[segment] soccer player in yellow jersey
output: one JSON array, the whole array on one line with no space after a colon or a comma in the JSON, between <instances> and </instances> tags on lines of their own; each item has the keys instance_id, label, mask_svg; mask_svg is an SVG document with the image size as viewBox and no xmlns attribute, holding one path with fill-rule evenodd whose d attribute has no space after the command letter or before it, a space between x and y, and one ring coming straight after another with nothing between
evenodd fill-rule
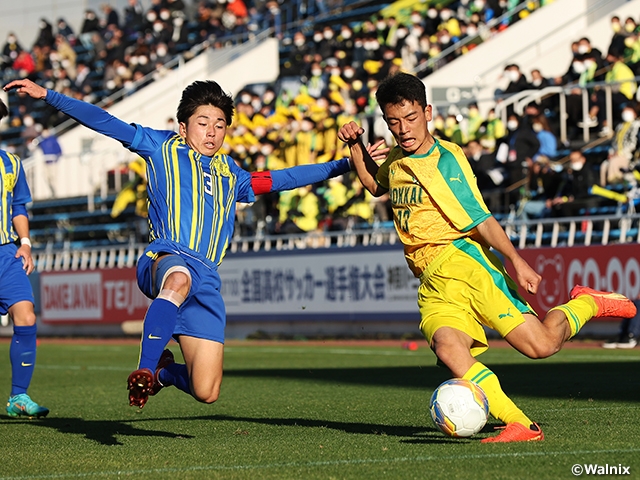
<instances>
[{"instance_id":1,"label":"soccer player in yellow jersey","mask_svg":"<svg viewBox=\"0 0 640 480\"><path fill-rule=\"evenodd\" d=\"M507 425L499 435L483 439L482 442L538 441L544 438L542 430L507 397L494 373L474 358L489 347L483 326L494 329L522 354L534 359L545 358L555 354L590 318L605 316L632 317L636 310L632 302L622 295L575 286L567 303L551 309L541 320L518 292L518 285L534 295L542 279L518 253L483 201L468 161L458 145L433 138L427 128L432 117L432 107L428 105L423 82L412 74L398 73L386 79L379 86L375 97L397 144L380 167L371 158L361 140L363 129L353 122L346 123L339 131L339 138L349 146L353 163L364 186L376 197L389 191L397 233L404 245L405 256L410 269L422 281L418 290L418 301L421 317L420 328L441 363L447 366L455 377L471 380L482 387L489 400L491 414ZM514 265L517 284L512 280L491 248L495 249Z\"/></svg>"}]
</instances>

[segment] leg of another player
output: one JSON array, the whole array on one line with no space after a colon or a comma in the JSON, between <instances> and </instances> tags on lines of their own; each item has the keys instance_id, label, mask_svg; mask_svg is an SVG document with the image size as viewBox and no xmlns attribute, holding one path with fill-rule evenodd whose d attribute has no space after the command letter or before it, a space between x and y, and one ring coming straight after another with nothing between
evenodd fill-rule
<instances>
[{"instance_id":1,"label":"leg of another player","mask_svg":"<svg viewBox=\"0 0 640 480\"><path fill-rule=\"evenodd\" d=\"M10 352L12 379L11 394L6 409L7 413L12 417L27 416L33 416L40 417L45 416L49 413L48 409L39 405L30 398L27 392L30 385L36 362L36 337L37 327L33 304L29 301L20 301L11 306L8 310L14 325L14 332L11 343Z\"/></svg>"},{"instance_id":2,"label":"leg of another player","mask_svg":"<svg viewBox=\"0 0 640 480\"><path fill-rule=\"evenodd\" d=\"M205 339L186 336L180 336L180 344L186 365L186 372L189 378L191 394L197 400L204 403L214 403L218 398L222 380L223 370L224 345L218 342ZM164 370L171 372L174 366L170 366Z\"/></svg>"},{"instance_id":3,"label":"leg of another player","mask_svg":"<svg viewBox=\"0 0 640 480\"><path fill-rule=\"evenodd\" d=\"M12 367L12 396L25 393L29 387L35 366L36 356L36 317L33 304L29 301L20 301L13 305L8 309L14 325L14 332L10 349L10 355Z\"/></svg>"}]
</instances>

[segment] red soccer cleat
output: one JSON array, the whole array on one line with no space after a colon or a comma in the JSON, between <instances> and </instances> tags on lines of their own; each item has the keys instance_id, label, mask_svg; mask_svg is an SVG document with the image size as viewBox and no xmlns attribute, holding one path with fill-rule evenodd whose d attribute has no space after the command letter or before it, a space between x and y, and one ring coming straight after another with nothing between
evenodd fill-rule
<instances>
[{"instance_id":1,"label":"red soccer cleat","mask_svg":"<svg viewBox=\"0 0 640 480\"><path fill-rule=\"evenodd\" d=\"M515 442L538 441L542 441L544 438L544 434L538 425L534 423L528 428L517 422L506 424L506 427L498 427L503 428L502 432L496 436L483 439L480 443L500 443Z\"/></svg>"},{"instance_id":2,"label":"red soccer cleat","mask_svg":"<svg viewBox=\"0 0 640 480\"><path fill-rule=\"evenodd\" d=\"M128 380L129 400L131 406L138 406L139 408L143 408L147 401L151 390L154 386L155 378L154 373L149 369L145 368L136 370L129 375Z\"/></svg>"},{"instance_id":3,"label":"red soccer cleat","mask_svg":"<svg viewBox=\"0 0 640 480\"><path fill-rule=\"evenodd\" d=\"M156 395L164 386L160 382L158 377L160 370L171 364L175 363L174 355L169 349L165 349L162 354L156 368L154 375L154 382L151 388L150 387L149 395Z\"/></svg>"},{"instance_id":4,"label":"red soccer cleat","mask_svg":"<svg viewBox=\"0 0 640 480\"><path fill-rule=\"evenodd\" d=\"M595 290L585 286L575 285L570 293L570 298L573 299L583 295L588 295L595 301L598 311L594 318L607 317L612 317L631 318L635 316L637 311L636 307L631 300L621 294Z\"/></svg>"}]
</instances>

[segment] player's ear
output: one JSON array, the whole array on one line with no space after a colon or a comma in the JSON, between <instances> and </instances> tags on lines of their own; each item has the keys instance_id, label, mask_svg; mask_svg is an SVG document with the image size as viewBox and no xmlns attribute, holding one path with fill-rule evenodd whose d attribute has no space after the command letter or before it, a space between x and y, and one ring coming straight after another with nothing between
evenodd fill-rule
<instances>
[{"instance_id":1,"label":"player's ear","mask_svg":"<svg viewBox=\"0 0 640 480\"><path fill-rule=\"evenodd\" d=\"M425 112L426 121L429 122L432 120L432 115L433 117L432 110L432 105L428 104L425 108L424 112Z\"/></svg>"},{"instance_id":2,"label":"player's ear","mask_svg":"<svg viewBox=\"0 0 640 480\"><path fill-rule=\"evenodd\" d=\"M183 137L184 138L186 137L187 129L186 123L184 122L179 122L179 135Z\"/></svg>"}]
</instances>

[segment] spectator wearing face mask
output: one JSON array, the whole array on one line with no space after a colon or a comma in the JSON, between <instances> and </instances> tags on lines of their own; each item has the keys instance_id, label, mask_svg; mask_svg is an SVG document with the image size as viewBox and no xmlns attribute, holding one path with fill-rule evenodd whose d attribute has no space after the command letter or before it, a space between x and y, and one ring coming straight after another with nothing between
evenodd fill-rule
<instances>
[{"instance_id":1,"label":"spectator wearing face mask","mask_svg":"<svg viewBox=\"0 0 640 480\"><path fill-rule=\"evenodd\" d=\"M152 55L155 64L160 64L164 65L171 60L171 56L168 50L167 44L160 42L155 49L155 53Z\"/></svg>"},{"instance_id":2,"label":"spectator wearing face mask","mask_svg":"<svg viewBox=\"0 0 640 480\"><path fill-rule=\"evenodd\" d=\"M53 27L45 18L41 18L38 25L39 29L38 36L34 45L41 47L52 47L54 43Z\"/></svg>"},{"instance_id":3,"label":"spectator wearing face mask","mask_svg":"<svg viewBox=\"0 0 640 480\"><path fill-rule=\"evenodd\" d=\"M637 84L634 73L625 63L622 53L611 49L607 54L607 60L609 63L605 77L605 82L611 84L611 101L613 108L613 126L607 124L607 120L605 116L606 108L606 92L602 89L596 91L593 96L593 106L591 107L589 117L596 118L603 127L600 133L601 136L610 136L612 132L612 128L617 124L620 119L621 109L634 101L637 90Z\"/></svg>"},{"instance_id":4,"label":"spectator wearing face mask","mask_svg":"<svg viewBox=\"0 0 640 480\"><path fill-rule=\"evenodd\" d=\"M284 59L281 75L299 75L301 71L303 71L310 59L310 49L306 38L303 32L297 30L293 36L291 50L286 59Z\"/></svg>"},{"instance_id":5,"label":"spectator wearing face mask","mask_svg":"<svg viewBox=\"0 0 640 480\"><path fill-rule=\"evenodd\" d=\"M638 159L638 136L640 132L640 122L637 117L637 104L634 102L629 102L623 109L621 115L623 120L616 127L608 157L601 165L600 170L600 185L604 186L622 181L624 172Z\"/></svg>"},{"instance_id":6,"label":"spectator wearing face mask","mask_svg":"<svg viewBox=\"0 0 640 480\"><path fill-rule=\"evenodd\" d=\"M566 109L568 118L569 136L574 137L576 133L572 133L573 128L577 127L581 129L585 127L591 128L597 126L598 122L597 118L589 112L585 119L585 112L583 112L583 89L590 83L596 81L595 77L598 66L595 57L595 51L590 51L574 59L572 65L572 70L578 77L576 81L569 84L569 86L574 86L569 91L566 98ZM588 92L589 99L590 111L593 105L592 91Z\"/></svg>"},{"instance_id":7,"label":"spectator wearing face mask","mask_svg":"<svg viewBox=\"0 0 640 480\"><path fill-rule=\"evenodd\" d=\"M171 21L173 26L171 39L168 45L170 50L174 54L179 54L189 49L191 46L189 39L189 27L182 12L175 12Z\"/></svg>"},{"instance_id":8,"label":"spectator wearing face mask","mask_svg":"<svg viewBox=\"0 0 640 480\"><path fill-rule=\"evenodd\" d=\"M5 43L3 47L2 54L2 69L11 68L13 63L17 58L19 54L23 49L18 40L16 36L13 32L9 32Z\"/></svg>"},{"instance_id":9,"label":"spectator wearing face mask","mask_svg":"<svg viewBox=\"0 0 640 480\"><path fill-rule=\"evenodd\" d=\"M504 68L503 78L508 82L507 85L501 93L503 96L507 97L525 90L529 89L529 84L526 78L522 73L518 65L514 64L509 64ZM507 116L508 116L514 113L514 107L511 103L507 108Z\"/></svg>"},{"instance_id":10,"label":"spectator wearing face mask","mask_svg":"<svg viewBox=\"0 0 640 480\"><path fill-rule=\"evenodd\" d=\"M59 18L57 22L57 35L62 36L71 46L75 45L77 39L73 30L67 23L64 18Z\"/></svg>"},{"instance_id":11,"label":"spectator wearing face mask","mask_svg":"<svg viewBox=\"0 0 640 480\"><path fill-rule=\"evenodd\" d=\"M561 172L557 172L552 168L548 157L542 156L538 156L536 160L528 161L528 176L526 188L526 195L521 200L518 209L523 220L539 219L550 217L554 206L561 204L565 201L562 196L561 189L564 184L564 179Z\"/></svg>"},{"instance_id":12,"label":"spectator wearing face mask","mask_svg":"<svg viewBox=\"0 0 640 480\"><path fill-rule=\"evenodd\" d=\"M85 12L84 19L81 28L79 38L84 47L90 50L92 48L92 44L91 40L92 36L95 32L99 32L100 28L99 20L93 10L87 9Z\"/></svg>"},{"instance_id":13,"label":"spectator wearing face mask","mask_svg":"<svg viewBox=\"0 0 640 480\"><path fill-rule=\"evenodd\" d=\"M595 71L598 72L598 78L603 75L602 70L605 65L604 57L601 51L593 46L590 41L588 37L582 37L578 42L577 51L578 55L585 59L589 58L596 62L596 66Z\"/></svg>"},{"instance_id":14,"label":"spectator wearing face mask","mask_svg":"<svg viewBox=\"0 0 640 480\"><path fill-rule=\"evenodd\" d=\"M557 155L557 151L558 141L555 135L551 131L546 117L542 114L538 114L532 118L532 127L540 144L540 146L533 158L534 162L539 157L545 157L553 160Z\"/></svg>"},{"instance_id":15,"label":"spectator wearing face mask","mask_svg":"<svg viewBox=\"0 0 640 480\"><path fill-rule=\"evenodd\" d=\"M310 74L306 83L308 96L309 95L314 98L318 98L323 95L327 87L327 81L324 74L321 66L319 62L315 62L311 64Z\"/></svg>"},{"instance_id":16,"label":"spectator wearing face mask","mask_svg":"<svg viewBox=\"0 0 640 480\"><path fill-rule=\"evenodd\" d=\"M443 7L440 13L440 17L442 22L439 29L446 30L452 37L459 38L461 34L461 30L459 20L454 16L454 12L448 7Z\"/></svg>"},{"instance_id":17,"label":"spectator wearing face mask","mask_svg":"<svg viewBox=\"0 0 640 480\"><path fill-rule=\"evenodd\" d=\"M623 51L625 47L624 43L627 36L619 17L617 16L612 16L610 20L611 24L611 30L613 33L611 41L609 47L607 51L614 50L619 51Z\"/></svg>"},{"instance_id":18,"label":"spectator wearing face mask","mask_svg":"<svg viewBox=\"0 0 640 480\"><path fill-rule=\"evenodd\" d=\"M527 116L521 118L515 114L509 114L507 124L508 133L497 141L496 148L496 160L505 166L508 173L509 181L510 186L524 180L527 162L530 162L540 148L540 143L535 132L533 130ZM513 193L511 200L515 203L517 199L517 188Z\"/></svg>"},{"instance_id":19,"label":"spectator wearing face mask","mask_svg":"<svg viewBox=\"0 0 640 480\"><path fill-rule=\"evenodd\" d=\"M584 209L594 208L602 203L602 199L590 193L590 189L596 182L596 176L591 164L587 160L584 154L579 150L573 150L569 156L569 161L565 169L565 183L562 189L563 202L554 207L554 216L571 217L579 216Z\"/></svg>"},{"instance_id":20,"label":"spectator wearing face mask","mask_svg":"<svg viewBox=\"0 0 640 480\"><path fill-rule=\"evenodd\" d=\"M424 18L424 23L425 33L430 36L435 35L441 22L440 14L438 10L434 6L430 6L426 13L426 18Z\"/></svg>"},{"instance_id":21,"label":"spectator wearing face mask","mask_svg":"<svg viewBox=\"0 0 640 480\"><path fill-rule=\"evenodd\" d=\"M571 44L571 61L564 75L556 77L553 82L557 85L565 85L576 82L581 74L577 73L575 68L574 63L576 59L580 60L581 56L578 52L579 41L573 41Z\"/></svg>"},{"instance_id":22,"label":"spectator wearing face mask","mask_svg":"<svg viewBox=\"0 0 640 480\"><path fill-rule=\"evenodd\" d=\"M529 89L529 84L526 78L522 73L519 66L515 64L511 64L506 66L504 72L505 77L508 79L508 84L504 91L504 93L508 95L520 92Z\"/></svg>"},{"instance_id":23,"label":"spectator wearing face mask","mask_svg":"<svg viewBox=\"0 0 640 480\"><path fill-rule=\"evenodd\" d=\"M507 174L502 164L496 162L495 155L481 145L479 141L475 140L470 140L464 150L477 180L478 187L482 194L486 202L490 205L491 211L502 211L501 204L502 196L497 189L504 186L504 182Z\"/></svg>"},{"instance_id":24,"label":"spectator wearing face mask","mask_svg":"<svg viewBox=\"0 0 640 480\"><path fill-rule=\"evenodd\" d=\"M539 69L533 69L531 72L531 81L529 85L529 89L543 90L545 88L552 85L552 83L548 78L544 77ZM540 107L542 111L553 112L557 112L559 109L559 101L558 96L548 96L548 97L540 99Z\"/></svg>"}]
</instances>

